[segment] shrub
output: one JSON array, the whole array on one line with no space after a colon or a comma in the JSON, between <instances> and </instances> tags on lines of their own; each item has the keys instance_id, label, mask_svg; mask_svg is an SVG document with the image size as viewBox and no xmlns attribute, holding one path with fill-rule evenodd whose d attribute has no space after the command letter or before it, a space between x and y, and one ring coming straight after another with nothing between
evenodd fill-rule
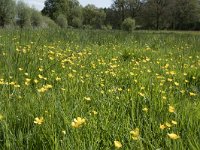
<instances>
[{"instance_id":1,"label":"shrub","mask_svg":"<svg viewBox=\"0 0 200 150\"><path fill-rule=\"evenodd\" d=\"M68 25L67 19L66 19L65 15L61 14L57 17L56 22L61 28L66 28Z\"/></svg>"},{"instance_id":2,"label":"shrub","mask_svg":"<svg viewBox=\"0 0 200 150\"><path fill-rule=\"evenodd\" d=\"M81 18L76 17L74 18L73 18L72 22L72 26L76 28L80 28L82 26L82 22Z\"/></svg>"},{"instance_id":3,"label":"shrub","mask_svg":"<svg viewBox=\"0 0 200 150\"><path fill-rule=\"evenodd\" d=\"M20 1L18 1L17 6L17 23L21 28L26 27L31 27L31 10L24 2Z\"/></svg>"},{"instance_id":4,"label":"shrub","mask_svg":"<svg viewBox=\"0 0 200 150\"><path fill-rule=\"evenodd\" d=\"M125 31L133 31L135 28L135 20L131 18L127 18L123 21L122 25L122 29Z\"/></svg>"},{"instance_id":5,"label":"shrub","mask_svg":"<svg viewBox=\"0 0 200 150\"><path fill-rule=\"evenodd\" d=\"M44 16L42 16L43 21L42 26L44 28L49 28L47 27L51 28L55 28L59 26L53 21L53 20L48 17Z\"/></svg>"},{"instance_id":6,"label":"shrub","mask_svg":"<svg viewBox=\"0 0 200 150\"><path fill-rule=\"evenodd\" d=\"M31 25L34 27L41 27L42 25L43 19L41 14L39 14L41 13L35 10L32 10L31 19Z\"/></svg>"}]
</instances>

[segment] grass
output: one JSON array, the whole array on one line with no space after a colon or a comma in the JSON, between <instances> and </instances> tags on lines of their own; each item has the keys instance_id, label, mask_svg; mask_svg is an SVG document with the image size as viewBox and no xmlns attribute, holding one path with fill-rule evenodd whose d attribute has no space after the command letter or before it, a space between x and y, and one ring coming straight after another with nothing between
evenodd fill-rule
<instances>
[{"instance_id":1,"label":"grass","mask_svg":"<svg viewBox=\"0 0 200 150\"><path fill-rule=\"evenodd\" d=\"M55 150L66 149L95 150L93 149L106 150L115 149L114 141L119 141L122 145L121 149L161 149L172 150L187 149L196 150L200 149L200 131L198 126L200 122L200 99L199 95L200 89L200 64L199 53L200 41L199 34L192 32L135 32L131 34L119 31L67 30L0 30L0 118L0 149L50 149ZM137 127L140 132L131 135L131 131L137 131ZM172 138L168 137L171 133L175 134ZM76 117L82 117L77 120L72 124ZM175 135L178 139L173 139Z\"/></svg>"}]
</instances>

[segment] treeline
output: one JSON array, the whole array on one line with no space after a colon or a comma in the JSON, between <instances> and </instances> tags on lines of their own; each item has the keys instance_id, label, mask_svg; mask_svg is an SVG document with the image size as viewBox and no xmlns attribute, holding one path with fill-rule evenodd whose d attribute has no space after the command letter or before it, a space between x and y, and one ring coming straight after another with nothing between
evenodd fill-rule
<instances>
[{"instance_id":1,"label":"treeline","mask_svg":"<svg viewBox=\"0 0 200 150\"><path fill-rule=\"evenodd\" d=\"M57 26L55 22L48 17L41 14L41 12L40 12L34 8L31 8L26 4L22 1L15 2L14 0L0 0L0 27L12 28L17 26L21 28L28 27L44 27L42 28L49 27L55 27Z\"/></svg>"},{"instance_id":2,"label":"treeline","mask_svg":"<svg viewBox=\"0 0 200 150\"><path fill-rule=\"evenodd\" d=\"M42 11L40 12L33 8L28 7L26 4L21 1L16 2L13 0L0 0L0 26L3 27L11 26L28 27L52 27L59 26L63 28L84 28L107 29L122 29L126 30L141 29L156 29L160 30L164 29L177 30L200 30L200 0L113 0L113 4L108 8L98 8L93 5L81 6L78 0L46 0L45 5Z\"/></svg>"}]
</instances>

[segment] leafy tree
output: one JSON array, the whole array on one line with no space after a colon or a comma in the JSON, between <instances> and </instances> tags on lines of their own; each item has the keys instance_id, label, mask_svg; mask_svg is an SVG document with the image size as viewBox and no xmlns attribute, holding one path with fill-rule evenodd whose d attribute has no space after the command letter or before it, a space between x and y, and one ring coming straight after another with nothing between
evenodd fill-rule
<instances>
[{"instance_id":1,"label":"leafy tree","mask_svg":"<svg viewBox=\"0 0 200 150\"><path fill-rule=\"evenodd\" d=\"M41 27L43 22L43 18L41 14L41 13L34 9L32 9L31 14L31 25L34 27Z\"/></svg>"},{"instance_id":2,"label":"leafy tree","mask_svg":"<svg viewBox=\"0 0 200 150\"><path fill-rule=\"evenodd\" d=\"M59 15L62 14L66 16L67 16L69 10L68 1L69 0L46 0L44 4L45 4L45 6L42 11L43 14L49 17L54 20L56 20Z\"/></svg>"},{"instance_id":3,"label":"leafy tree","mask_svg":"<svg viewBox=\"0 0 200 150\"><path fill-rule=\"evenodd\" d=\"M130 31L130 32L134 30L135 28L135 20L131 18L127 18L123 21L122 25L122 29L126 31Z\"/></svg>"},{"instance_id":4,"label":"leafy tree","mask_svg":"<svg viewBox=\"0 0 200 150\"><path fill-rule=\"evenodd\" d=\"M56 20L59 15L62 14L68 19L66 20L70 20L70 22L71 22L73 18L70 17L73 15L73 9L77 9L78 5L79 7L79 2L76 0L46 0L45 2L45 6L42 11L42 14L47 16L54 20Z\"/></svg>"},{"instance_id":5,"label":"leafy tree","mask_svg":"<svg viewBox=\"0 0 200 150\"><path fill-rule=\"evenodd\" d=\"M50 18L46 16L42 16L43 21L42 26L44 28L55 28L59 26Z\"/></svg>"},{"instance_id":6,"label":"leafy tree","mask_svg":"<svg viewBox=\"0 0 200 150\"><path fill-rule=\"evenodd\" d=\"M0 0L0 26L3 27L6 25L14 22L15 12L15 2L12 0Z\"/></svg>"},{"instance_id":7,"label":"leafy tree","mask_svg":"<svg viewBox=\"0 0 200 150\"><path fill-rule=\"evenodd\" d=\"M61 28L66 28L68 25L67 19L66 19L65 15L61 14L57 17L56 22Z\"/></svg>"},{"instance_id":8,"label":"leafy tree","mask_svg":"<svg viewBox=\"0 0 200 150\"><path fill-rule=\"evenodd\" d=\"M76 28L80 28L82 25L82 20L80 18L76 17L74 18L73 18L72 22L72 26Z\"/></svg>"},{"instance_id":9,"label":"leafy tree","mask_svg":"<svg viewBox=\"0 0 200 150\"><path fill-rule=\"evenodd\" d=\"M26 27L30 27L31 25L31 10L24 2L20 1L18 1L17 6L17 23L21 28Z\"/></svg>"},{"instance_id":10,"label":"leafy tree","mask_svg":"<svg viewBox=\"0 0 200 150\"><path fill-rule=\"evenodd\" d=\"M106 18L106 13L103 11L105 10L99 9L93 5L87 5L83 10L83 17L84 19L83 24L86 25L90 25L94 27L95 28L101 28L101 27L103 24Z\"/></svg>"},{"instance_id":11,"label":"leafy tree","mask_svg":"<svg viewBox=\"0 0 200 150\"><path fill-rule=\"evenodd\" d=\"M126 3L125 5L126 1L124 0L114 0L114 3L112 5L112 9L118 11L116 12L120 14L120 18L117 19L120 19L121 23L125 18L125 7Z\"/></svg>"},{"instance_id":12,"label":"leafy tree","mask_svg":"<svg viewBox=\"0 0 200 150\"><path fill-rule=\"evenodd\" d=\"M174 11L173 17L174 17L173 21L174 27L177 29L186 29L190 28L191 23L192 24L196 24L195 23L200 20L199 19L200 15L199 2L198 0L176 0L174 4Z\"/></svg>"},{"instance_id":13,"label":"leafy tree","mask_svg":"<svg viewBox=\"0 0 200 150\"><path fill-rule=\"evenodd\" d=\"M144 5L142 15L143 22L146 27L148 27L156 29L161 29L162 27L162 23L164 14L167 13L169 13L164 10L166 9L168 4L167 1L168 0L148 0Z\"/></svg>"}]
</instances>

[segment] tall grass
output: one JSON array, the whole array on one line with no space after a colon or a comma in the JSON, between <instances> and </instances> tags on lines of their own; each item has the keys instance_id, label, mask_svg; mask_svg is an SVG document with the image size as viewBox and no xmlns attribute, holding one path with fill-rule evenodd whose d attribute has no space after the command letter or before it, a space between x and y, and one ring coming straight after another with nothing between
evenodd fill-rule
<instances>
[{"instance_id":1,"label":"tall grass","mask_svg":"<svg viewBox=\"0 0 200 150\"><path fill-rule=\"evenodd\" d=\"M0 145L1 149L51 149L56 150L65 149L90 150L99 149L105 150L115 149L114 140L119 141L122 145L121 149L195 149L200 149L200 131L198 126L200 122L200 99L199 95L200 89L200 64L199 53L200 41L199 34L193 33L159 32L135 32L130 34L125 32L117 31L67 30L0 30ZM77 116L83 118L82 122L75 127L71 124ZM130 132L137 128L139 129L139 133L134 140ZM176 134L180 138L174 139L168 135L172 133ZM170 113L169 107L173 108Z\"/></svg>"}]
</instances>

